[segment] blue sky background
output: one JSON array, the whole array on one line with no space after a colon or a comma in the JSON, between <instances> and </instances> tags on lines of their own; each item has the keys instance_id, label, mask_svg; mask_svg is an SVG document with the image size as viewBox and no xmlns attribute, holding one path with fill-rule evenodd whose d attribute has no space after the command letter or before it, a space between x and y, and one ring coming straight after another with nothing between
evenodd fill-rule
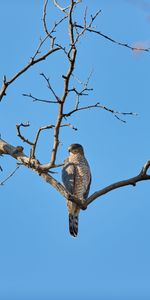
<instances>
[{"instance_id":1,"label":"blue sky background","mask_svg":"<svg viewBox=\"0 0 150 300\"><path fill-rule=\"evenodd\" d=\"M7 300L58 300L81 299L92 300L131 300L150 300L150 201L149 196L150 182L139 183L136 188L128 187L116 190L98 199L84 212L80 213L79 235L75 240L68 234L68 219L65 201L55 190L34 173L23 166L0 190L0 299ZM68 128L64 128L60 137L62 143L58 155L58 162L62 162L68 154L66 149L70 143L77 142L83 144L87 158L90 164L93 178L91 189L91 193L115 181L128 178L137 174L150 155L149 122L150 115L149 88L150 53L136 53L126 48L118 46L98 36L87 34L79 44L77 63L75 73L81 80L85 80L93 69L93 73L90 84L94 89L88 97L83 98L82 104L94 104L98 101L110 108L121 111L130 111L139 113L138 117L126 117L126 124L119 121L110 113L97 109L75 114L69 121L79 130L75 132ZM54 122L56 110L55 106L50 106L46 104L36 103L22 96L22 93L31 93L38 97L50 99L50 95L45 83L39 74L43 72L49 77L58 94L62 95L63 82L61 76L65 71L67 66L63 55L59 52L54 54L45 61L33 67L8 88L7 95L1 103L0 131L3 139L14 145L23 145L16 135L16 123L30 121L31 126L23 131L28 138L34 138L37 128ZM43 1L0 0L0 21L1 42L0 69L0 75L1 81L4 74L9 78L27 63L38 45L39 37L44 35L41 20L42 15ZM88 5L88 14L93 13L99 9L103 10L94 24L97 29L119 41L126 42L132 45L142 45L150 48L150 1L109 0L95 1L85 0L77 7L76 16L81 24L84 8ZM52 142L52 132L48 131L41 135L38 151L38 157L43 164L49 161ZM15 168L16 162L12 158L2 157L0 163L4 170L1 174L1 181ZM47 18L49 26L56 19L60 19L60 14L50 0ZM58 32L58 38L65 43L67 31L64 26ZM29 148L24 144L25 153L29 154ZM69 102L73 105L74 101L73 95ZM56 179L61 178L60 171Z\"/></svg>"}]
</instances>

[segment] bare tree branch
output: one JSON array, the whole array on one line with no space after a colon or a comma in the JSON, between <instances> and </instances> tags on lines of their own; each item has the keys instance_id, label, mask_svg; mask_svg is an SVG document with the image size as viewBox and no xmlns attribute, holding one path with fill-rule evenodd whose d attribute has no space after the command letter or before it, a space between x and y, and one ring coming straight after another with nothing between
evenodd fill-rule
<instances>
[{"instance_id":1,"label":"bare tree branch","mask_svg":"<svg viewBox=\"0 0 150 300\"><path fill-rule=\"evenodd\" d=\"M135 186L137 182L148 180L150 180L150 175L147 174L147 172L150 167L150 160L147 161L138 175L134 177L111 184L100 190L95 192L90 196L84 202L78 199L73 195L69 194L69 193L61 183L59 182L48 173L48 169L47 171L43 170L43 169L38 160L28 157L23 153L23 148L19 146L15 147L0 139L0 154L9 155L18 160L22 164L27 167L31 169L44 179L45 181L51 185L66 199L78 204L81 209L85 210L88 206L90 204L95 200L105 194L119 188L130 185Z\"/></svg>"},{"instance_id":2,"label":"bare tree branch","mask_svg":"<svg viewBox=\"0 0 150 300\"><path fill-rule=\"evenodd\" d=\"M64 124L60 126L63 127L69 127L74 130L77 131L78 129L71 124L69 122L68 124Z\"/></svg>"},{"instance_id":3,"label":"bare tree branch","mask_svg":"<svg viewBox=\"0 0 150 300\"><path fill-rule=\"evenodd\" d=\"M117 45L125 47L131 49L133 51L142 51L149 52L150 50L150 48L146 48L134 47L126 43L120 42L119 42L116 40L105 34L104 34L100 31L98 31L94 29L90 28L86 28L86 31L91 32L103 37L104 38L112 42L113 43L117 44ZM84 29L84 26L80 25L76 23L75 22L74 26L81 29Z\"/></svg>"},{"instance_id":4,"label":"bare tree branch","mask_svg":"<svg viewBox=\"0 0 150 300\"><path fill-rule=\"evenodd\" d=\"M84 26L82 26L82 30L80 32L76 31L76 35L75 44L79 41L80 37L83 36L86 31L90 30L94 21L99 14L100 14L101 10L98 10L93 17L91 14L91 19L89 23L87 23L87 8L85 9L84 20ZM74 26L76 29L79 28L81 29L81 25L80 27L75 25L77 24L75 22Z\"/></svg>"},{"instance_id":5,"label":"bare tree branch","mask_svg":"<svg viewBox=\"0 0 150 300\"><path fill-rule=\"evenodd\" d=\"M73 114L79 111L90 109L97 108L103 109L111 113L118 119L121 121L125 122L127 121L123 120L119 117L117 116L120 115L124 115L124 116L126 115L137 116L138 114L134 112L121 112L108 108L107 107L102 105L98 102L96 104L92 105L91 105L80 107L77 106L76 108L71 111L67 112L69 113L64 113L64 117L69 117Z\"/></svg>"},{"instance_id":6,"label":"bare tree branch","mask_svg":"<svg viewBox=\"0 0 150 300\"><path fill-rule=\"evenodd\" d=\"M68 192L63 185L54 178L48 173L48 170L46 171L42 168L38 160L31 158L27 156L23 153L23 148L20 146L15 147L9 144L5 141L1 139L0 140L0 155L4 154L5 155L9 155L17 160L22 164L35 172L40 176L48 183L54 187L62 196L71 201L74 202L80 206L82 206L81 202L72 195L68 193ZM63 164L56 166L55 167L61 166Z\"/></svg>"},{"instance_id":7,"label":"bare tree branch","mask_svg":"<svg viewBox=\"0 0 150 300\"><path fill-rule=\"evenodd\" d=\"M6 91L9 85L14 82L17 78L27 71L30 67L40 62L41 61L45 60L48 56L57 51L61 49L58 47L55 48L48 51L43 55L36 59L32 58L31 58L30 62L22 69L11 78L12 79L6 80L6 76L4 76L3 84L1 89L0 92L0 101L2 100L3 96L7 95L6 94Z\"/></svg>"},{"instance_id":8,"label":"bare tree branch","mask_svg":"<svg viewBox=\"0 0 150 300\"><path fill-rule=\"evenodd\" d=\"M31 154L31 158L33 158L34 160L35 156L35 152L37 144L41 131L48 130L46 129L51 129L55 127L54 125L48 125L46 126L40 127L37 131L37 133L34 141L32 147Z\"/></svg>"},{"instance_id":9,"label":"bare tree branch","mask_svg":"<svg viewBox=\"0 0 150 300\"><path fill-rule=\"evenodd\" d=\"M61 7L58 2L59 1L53 0L54 5L60 10L65 13L66 13L66 10L68 10L70 6L68 6L65 8Z\"/></svg>"},{"instance_id":10,"label":"bare tree branch","mask_svg":"<svg viewBox=\"0 0 150 300\"><path fill-rule=\"evenodd\" d=\"M40 99L34 96L30 93L29 94L23 93L25 94L21 94L25 97L28 97L33 99L33 102L41 102L50 104L54 104L58 103L58 102L54 100L55 101L52 100Z\"/></svg>"},{"instance_id":11,"label":"bare tree branch","mask_svg":"<svg viewBox=\"0 0 150 300\"><path fill-rule=\"evenodd\" d=\"M47 27L46 18L47 10L48 0L45 0L44 3L43 14L42 18L44 30L46 34L45 41L48 38L50 38L51 42L51 46L53 49L55 41L55 37L53 37L53 35L56 31L56 28L68 17L66 16L62 18L57 22L55 22L55 23L51 30L49 31Z\"/></svg>"},{"instance_id":12,"label":"bare tree branch","mask_svg":"<svg viewBox=\"0 0 150 300\"><path fill-rule=\"evenodd\" d=\"M47 8L48 0L45 0L44 3L43 15L42 19L44 28L44 30L47 36L48 36L51 40L52 36L49 32L47 28L46 20Z\"/></svg>"},{"instance_id":13,"label":"bare tree branch","mask_svg":"<svg viewBox=\"0 0 150 300\"><path fill-rule=\"evenodd\" d=\"M28 121L27 123L23 124L25 123L21 123L16 125L17 131L17 136L24 142L28 144L33 146L33 142L30 141L24 137L21 133L21 132L20 128L23 127L29 127L30 125Z\"/></svg>"},{"instance_id":14,"label":"bare tree branch","mask_svg":"<svg viewBox=\"0 0 150 300\"><path fill-rule=\"evenodd\" d=\"M79 89L75 86L73 86L71 80L74 75L74 71L77 53L77 44L86 31L94 33L114 43L128 48L132 50L145 51L149 51L149 47L148 49L133 47L127 44L119 42L104 34L92 28L93 23L100 12L99 10L87 23L87 8L85 11L83 23L85 24L82 26L73 21L73 16L74 8L80 1L70 0L70 5L64 8L58 3L60 1L53 0L54 5L63 13L65 13L65 17L54 24L53 28L49 31L46 20L47 8L48 0L45 0L42 19L44 30L46 36L42 39L41 38L37 48L29 63L9 80L4 75L2 88L0 92L0 101L6 93L7 87L32 66L47 58L51 54L59 50L63 50L63 52L67 58L68 66L67 70L62 77L64 83L62 96L58 98L57 94L52 86L48 77L41 73L42 76L46 82L49 89L56 101L49 101L44 99L40 99L29 94L23 94L24 96L32 98L33 101L38 101L48 103L56 103L58 110L55 125L48 125L38 128L33 142L24 137L21 132L21 127L28 127L29 123L25 124L21 123L16 125L17 129L17 134L20 139L31 146L30 157L24 154L22 145L15 147L0 139L0 155L8 155L14 158L26 167L34 171L59 192L64 198L77 204L80 208L84 209L96 199L107 193L119 188L130 185L135 186L138 181L150 180L150 176L147 173L150 167L150 159L146 162L141 171L137 176L111 184L102 189L99 190L92 194L84 203L79 199L69 193L62 184L53 177L52 177L50 173L55 173L50 169L59 167L63 165L62 163L56 164L57 153L60 141L59 140L60 129L63 127L69 127L74 130L78 130L70 123L63 123L64 119L79 111L95 108L100 108L111 113L118 119L125 122L120 116L130 115L134 116L138 114L131 112L122 112L107 108L99 103L80 107L80 96L87 96L92 89L88 87L91 74L85 83L80 82L83 88ZM53 146L50 160L47 164L43 165L36 158L35 154L41 132L48 129L53 129ZM69 44L68 48L55 43L55 38L54 34L58 26L67 19L68 23L69 39ZM65 105L68 96L72 91L78 99L75 104L75 108L66 113L65 112ZM51 44L51 48L41 56L40 51L44 43L49 37ZM1 185L12 176L18 168L18 166L1 184Z\"/></svg>"},{"instance_id":15,"label":"bare tree branch","mask_svg":"<svg viewBox=\"0 0 150 300\"><path fill-rule=\"evenodd\" d=\"M52 93L54 97L55 97L57 102L61 101L60 100L58 96L56 94L50 83L49 77L48 79L44 73L39 74L46 80L47 84L47 86Z\"/></svg>"},{"instance_id":16,"label":"bare tree branch","mask_svg":"<svg viewBox=\"0 0 150 300\"><path fill-rule=\"evenodd\" d=\"M74 34L73 30L74 28L72 18L73 10L74 6L76 3L72 0L71 1L71 3L69 7L68 16L69 37L70 39L70 48L68 51L68 60L69 64L68 69L66 75L63 75L64 83L64 89L63 94L59 102L58 103L59 107L58 108L58 114L54 130L54 136L53 147L51 156L51 160L48 166L51 167L54 165L55 165L56 157L59 144L59 134L62 121L64 116L63 113L64 106L68 93L70 80L74 69L76 59L76 55L77 51L76 47L74 43Z\"/></svg>"},{"instance_id":17,"label":"bare tree branch","mask_svg":"<svg viewBox=\"0 0 150 300\"><path fill-rule=\"evenodd\" d=\"M146 176L147 172L150 167L150 160L148 160L143 167L140 173L141 176ZM149 175L148 174L148 176L149 176Z\"/></svg>"},{"instance_id":18,"label":"bare tree branch","mask_svg":"<svg viewBox=\"0 0 150 300\"><path fill-rule=\"evenodd\" d=\"M115 189L117 189L121 187L127 186L129 185L136 186L136 183L140 181L150 180L150 175L147 174L147 172L150 166L150 160L148 160L145 164L141 171L137 176L130 178L126 180L121 180L123 181L116 182L94 193L87 199L85 204L85 208L90 204L96 199L109 192Z\"/></svg>"},{"instance_id":19,"label":"bare tree branch","mask_svg":"<svg viewBox=\"0 0 150 300\"><path fill-rule=\"evenodd\" d=\"M43 131L49 129L55 128L55 126L53 125L48 125L38 128L35 138L36 139L32 142L25 138L21 133L21 132L20 128L23 127L28 127L30 126L29 122L24 124L25 123L17 124L16 126L18 134L17 132L17 134L22 141L32 146L30 153L30 157L31 159L35 159L35 152L37 144L41 131Z\"/></svg>"},{"instance_id":20,"label":"bare tree branch","mask_svg":"<svg viewBox=\"0 0 150 300\"><path fill-rule=\"evenodd\" d=\"M16 172L19 168L21 166L19 165L18 165L13 172L10 173L4 180L0 182L0 186L3 186L5 182L11 178Z\"/></svg>"}]
</instances>

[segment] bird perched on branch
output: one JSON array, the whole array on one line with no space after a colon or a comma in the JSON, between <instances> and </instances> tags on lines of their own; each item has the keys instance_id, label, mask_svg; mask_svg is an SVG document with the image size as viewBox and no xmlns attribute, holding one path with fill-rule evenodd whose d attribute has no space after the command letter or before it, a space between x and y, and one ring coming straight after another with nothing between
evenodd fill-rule
<instances>
[{"instance_id":1,"label":"bird perched on branch","mask_svg":"<svg viewBox=\"0 0 150 300\"><path fill-rule=\"evenodd\" d=\"M78 200L82 202L83 201L88 197L91 181L91 174L89 165L84 155L84 151L82 146L79 144L73 144L68 147L68 149L70 156L65 160L64 165L62 171L62 179L65 187L68 191L71 194L75 196ZM78 232L78 217L80 210L79 206L75 203L72 202L68 200L67 203L69 215L69 230L71 235L75 237L77 236Z\"/></svg>"}]
</instances>

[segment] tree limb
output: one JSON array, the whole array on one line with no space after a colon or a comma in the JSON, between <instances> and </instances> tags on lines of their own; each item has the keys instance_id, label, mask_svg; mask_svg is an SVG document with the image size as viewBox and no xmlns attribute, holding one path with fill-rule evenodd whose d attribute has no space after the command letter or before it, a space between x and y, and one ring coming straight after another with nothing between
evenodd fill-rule
<instances>
[{"instance_id":1,"label":"tree limb","mask_svg":"<svg viewBox=\"0 0 150 300\"><path fill-rule=\"evenodd\" d=\"M82 203L67 191L63 185L54 178L48 173L48 170L43 170L42 165L40 165L39 161L30 157L26 156L23 152L23 148L20 146L15 147L5 141L1 139L0 140L0 155L8 155L16 159L17 160L26 167L27 167L35 172L40 176L48 183L54 187L63 197L77 204L82 208Z\"/></svg>"},{"instance_id":2,"label":"tree limb","mask_svg":"<svg viewBox=\"0 0 150 300\"><path fill-rule=\"evenodd\" d=\"M59 144L59 134L62 121L64 117L63 111L65 102L68 94L70 80L74 69L76 58L77 51L76 47L74 43L74 33L73 28L74 30L73 24L72 17L74 5L77 4L72 0L71 1L71 3L69 7L68 18L69 35L70 41L70 47L68 51L68 60L69 64L68 69L66 75L63 75L64 83L64 87L63 94L58 103L59 107L58 108L58 113L56 122L54 130L54 136L53 147L51 156L51 160L48 166L51 167L54 165L55 165L56 157Z\"/></svg>"},{"instance_id":3,"label":"tree limb","mask_svg":"<svg viewBox=\"0 0 150 300\"><path fill-rule=\"evenodd\" d=\"M90 204L96 199L109 192L115 189L117 189L121 187L127 186L129 185L136 186L136 183L140 181L150 180L150 175L149 175L146 173L148 169L150 166L150 160L148 160L142 169L142 171L136 176L128 179L113 183L114 184L109 185L102 189L93 193L86 201L85 206L85 208Z\"/></svg>"},{"instance_id":4,"label":"tree limb","mask_svg":"<svg viewBox=\"0 0 150 300\"><path fill-rule=\"evenodd\" d=\"M43 55L36 59L31 58L30 62L22 69L11 78L12 79L6 80L6 76L5 75L5 80L3 80L3 84L1 89L0 92L0 101L2 100L3 96L7 95L6 94L6 91L9 85L14 82L17 78L27 71L30 67L38 63L43 60L45 60L48 56L57 51L61 49L58 47L55 48L48 51Z\"/></svg>"},{"instance_id":5,"label":"tree limb","mask_svg":"<svg viewBox=\"0 0 150 300\"><path fill-rule=\"evenodd\" d=\"M53 100L55 101L51 100L41 99L34 96L30 93L28 94L24 93L22 94L24 97L28 97L34 100L32 101L35 102L41 102L49 104L55 104L59 102L57 101Z\"/></svg>"},{"instance_id":6,"label":"tree limb","mask_svg":"<svg viewBox=\"0 0 150 300\"><path fill-rule=\"evenodd\" d=\"M102 189L97 191L90 196L84 203L77 199L66 190L65 187L50 174L52 168L60 167L62 164L57 165L56 162L57 151L59 146L59 135L61 127L68 126L75 130L77 129L70 124L62 124L63 119L70 116L74 113L79 111L97 107L102 108L111 113L120 120L119 115L135 115L135 113L129 112L119 112L108 108L98 103L92 105L79 107L79 97L87 94L91 89L88 88L89 79L83 87L83 89L79 92L76 87L70 87L70 82L73 75L76 61L77 49L77 44L81 36L87 31L97 34L114 43L128 48L132 50L145 51L149 51L149 49L141 49L136 47L132 47L127 44L118 42L110 37L96 30L92 29L92 24L100 11L93 16L88 24L86 19L87 15L85 10L84 22L84 26L79 25L73 21L73 13L75 5L81 1L70 0L70 5L63 9L58 3L58 1L53 0L55 6L65 14L65 17L55 24L51 31L48 31L46 20L46 12L48 0L45 0L43 15L43 24L46 37L41 39L38 47L29 63L9 80L4 75L2 88L0 92L0 101L6 95L6 91L9 85L12 83L32 66L47 58L51 54L59 50L63 50L68 60L68 67L66 73L62 76L64 83L64 89L61 97L59 98L52 87L48 78L42 73L42 75L46 81L51 92L55 98L56 102L39 99L31 95L24 94L30 97L35 101L39 101L51 103L57 103L58 107L58 111L55 125L49 125L39 128L36 134L34 142L30 141L23 136L20 131L21 126L25 127L30 125L21 123L22 124L17 125L18 136L23 140L21 141L28 143L32 148L30 157L26 156L23 151L23 147L19 146L15 147L0 139L0 155L9 155L17 160L22 164L35 172L56 189L64 198L77 204L80 208L84 209L95 200L105 194L115 189L130 185L135 186L138 181L150 180L150 175L146 174L150 167L150 159L146 162L141 171L137 176L111 184ZM35 157L35 153L37 144L41 131L54 127L53 145L50 162L48 164L42 165L40 163ZM55 39L52 35L55 31L56 27L66 18L68 19L69 39L69 46L68 50L61 45L55 44ZM69 92L74 92L78 97L76 105L74 109L67 113L64 113L64 108ZM44 55L39 56L40 50L43 44L48 38L51 38L51 49L47 51Z\"/></svg>"},{"instance_id":7,"label":"tree limb","mask_svg":"<svg viewBox=\"0 0 150 300\"><path fill-rule=\"evenodd\" d=\"M113 190L126 186L130 185L135 186L137 182L148 180L150 180L150 175L147 174L147 172L150 167L150 160L147 161L142 168L141 172L136 176L128 179L113 183L113 184L109 185L102 189L93 193L92 195L88 197L84 203L68 192L63 185L48 173L48 170L44 171L38 160L28 157L23 153L23 148L19 146L15 147L0 139L0 155L4 154L9 155L16 159L20 162L25 166L31 169L44 179L44 180L55 188L64 198L73 202L74 203L78 204L79 207L84 210L95 200L103 195L112 191Z\"/></svg>"},{"instance_id":8,"label":"tree limb","mask_svg":"<svg viewBox=\"0 0 150 300\"><path fill-rule=\"evenodd\" d=\"M64 117L69 117L73 114L79 111L90 109L97 108L103 109L113 114L116 118L125 123L126 123L126 121L120 118L118 115L122 115L124 116L128 115L133 116L137 116L138 114L134 112L122 112L111 109L103 105L101 105L98 101L96 104L80 107L78 107L78 105L71 111L67 113L64 113Z\"/></svg>"},{"instance_id":9,"label":"tree limb","mask_svg":"<svg viewBox=\"0 0 150 300\"><path fill-rule=\"evenodd\" d=\"M54 128L54 125L48 125L38 128L36 136L32 146L31 154L31 158L35 158L35 152L37 144L41 131L44 131L45 130Z\"/></svg>"},{"instance_id":10,"label":"tree limb","mask_svg":"<svg viewBox=\"0 0 150 300\"><path fill-rule=\"evenodd\" d=\"M98 31L94 29L90 28L86 28L86 31L97 34L97 35L101 36L106 39L117 45L125 47L133 51L142 51L149 52L150 50L150 48L144 48L138 47L134 47L126 43L120 42L116 40L105 34L104 34L100 31ZM80 25L75 23L75 27L82 29L84 29L84 26Z\"/></svg>"}]
</instances>

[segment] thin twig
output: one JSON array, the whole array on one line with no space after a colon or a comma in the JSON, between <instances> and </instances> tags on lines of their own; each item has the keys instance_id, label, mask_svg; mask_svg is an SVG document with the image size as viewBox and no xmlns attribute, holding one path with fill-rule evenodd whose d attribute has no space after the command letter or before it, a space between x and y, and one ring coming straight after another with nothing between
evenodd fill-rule
<instances>
[{"instance_id":1,"label":"thin twig","mask_svg":"<svg viewBox=\"0 0 150 300\"><path fill-rule=\"evenodd\" d=\"M69 123L67 124L63 124L59 127L69 127L74 130L77 131L78 129L71 124Z\"/></svg>"},{"instance_id":2,"label":"thin twig","mask_svg":"<svg viewBox=\"0 0 150 300\"><path fill-rule=\"evenodd\" d=\"M46 20L47 8L48 0L45 0L44 3L43 15L42 19L44 28L44 30L47 36L51 39L53 38L49 32L47 28Z\"/></svg>"},{"instance_id":3,"label":"thin twig","mask_svg":"<svg viewBox=\"0 0 150 300\"><path fill-rule=\"evenodd\" d=\"M74 26L75 28L79 28L82 29L79 33L78 31L76 37L75 41L75 45L77 43L82 35L84 35L85 32L91 29L91 27L94 21L99 14L100 14L101 10L98 10L93 17L91 14L91 19L88 25L87 22L87 8L85 9L84 20L84 26L77 25L75 22Z\"/></svg>"},{"instance_id":4,"label":"thin twig","mask_svg":"<svg viewBox=\"0 0 150 300\"><path fill-rule=\"evenodd\" d=\"M50 104L54 104L58 103L58 102L54 100L50 100L42 99L36 97L31 94L32 93L27 94L23 93L25 94L21 94L25 97L28 97L33 99L33 102L41 102Z\"/></svg>"},{"instance_id":5,"label":"thin twig","mask_svg":"<svg viewBox=\"0 0 150 300\"><path fill-rule=\"evenodd\" d=\"M51 31L49 32L48 33L47 27L43 27L45 28L46 35L42 40L41 38L38 46L35 52L31 58L28 64L24 67L18 72L10 79L8 81L6 78L6 74L5 76L4 74L2 87L0 91L0 102L5 95L6 95L6 91L9 85L10 85L19 77L23 74L32 66L44 60L50 55L55 52L61 50L61 47L57 46L54 49L54 42L55 38L53 36L52 38L52 33L55 32L57 26L63 22L67 17L68 16L66 16L62 18L62 19L55 23ZM49 50L44 54L37 58L36 58L39 53L40 55L40 50L47 39L49 37L51 37L52 41L51 45L51 49ZM43 18L44 26L46 26L46 10L47 4L48 1L45 1L44 8L44 13Z\"/></svg>"},{"instance_id":6,"label":"thin twig","mask_svg":"<svg viewBox=\"0 0 150 300\"><path fill-rule=\"evenodd\" d=\"M64 117L69 117L73 114L79 111L90 109L97 108L103 109L111 113L118 119L123 122L126 122L119 117L117 116L120 115L125 115L123 116L128 115L136 116L139 114L132 112L124 112L116 111L112 109L108 108L107 107L102 105L99 102L93 105L91 105L80 107L74 107L76 108L71 111L67 113L64 113Z\"/></svg>"},{"instance_id":7,"label":"thin twig","mask_svg":"<svg viewBox=\"0 0 150 300\"><path fill-rule=\"evenodd\" d=\"M88 86L90 79L92 75L92 72L90 72L90 73L86 81L87 82L83 82L77 78L72 74L72 76L76 78L76 80L84 87L80 90L76 90L78 89L74 87L70 89L69 88L69 92L74 92L77 96L76 100L75 109L78 109L80 102L80 97L83 96L88 96L90 91L93 91L93 88L89 88Z\"/></svg>"},{"instance_id":8,"label":"thin twig","mask_svg":"<svg viewBox=\"0 0 150 300\"><path fill-rule=\"evenodd\" d=\"M101 36L106 39L112 42L113 43L117 44L117 45L125 47L131 49L133 51L142 51L149 52L150 50L150 48L146 48L134 47L126 43L116 41L116 40L105 34L104 34L100 31L94 30L96 29L86 28L86 31L88 31L96 34ZM84 29L84 26L80 25L75 23L74 26L81 29Z\"/></svg>"},{"instance_id":9,"label":"thin twig","mask_svg":"<svg viewBox=\"0 0 150 300\"><path fill-rule=\"evenodd\" d=\"M57 96L55 92L50 83L49 77L48 79L44 73L40 73L41 76L46 80L47 84L47 86L50 90L56 99L58 103L60 100L58 96Z\"/></svg>"},{"instance_id":10,"label":"thin twig","mask_svg":"<svg viewBox=\"0 0 150 300\"><path fill-rule=\"evenodd\" d=\"M64 13L68 14L67 13L66 10L68 10L70 6L68 6L64 8L59 5L58 1L54 0L53 1L54 5L60 10Z\"/></svg>"},{"instance_id":11,"label":"thin twig","mask_svg":"<svg viewBox=\"0 0 150 300\"><path fill-rule=\"evenodd\" d=\"M17 136L20 137L21 140L26 143L33 146L33 142L30 141L24 137L21 133L21 132L20 128L23 127L29 127L30 126L29 122L25 123L16 124L17 132Z\"/></svg>"},{"instance_id":12,"label":"thin twig","mask_svg":"<svg viewBox=\"0 0 150 300\"><path fill-rule=\"evenodd\" d=\"M20 167L20 165L18 165L13 172L11 172L1 183L0 181L0 186L3 186L5 182L11 178L16 172Z\"/></svg>"},{"instance_id":13,"label":"thin twig","mask_svg":"<svg viewBox=\"0 0 150 300\"><path fill-rule=\"evenodd\" d=\"M66 16L62 18L58 21L54 23L54 25L50 31L48 31L46 20L47 8L48 0L45 0L44 4L43 13L42 19L43 23L44 30L46 34L46 38L50 38L51 42L51 48L55 47L54 46L55 41L55 37L53 37L53 33L57 32L56 31L56 28L68 17Z\"/></svg>"},{"instance_id":14,"label":"thin twig","mask_svg":"<svg viewBox=\"0 0 150 300\"><path fill-rule=\"evenodd\" d=\"M11 83L12 83L19 77L24 73L32 66L46 59L48 56L57 51L61 49L59 47L55 47L57 48L54 48L48 51L43 55L36 59L33 58L35 57L32 57L29 63L22 69L17 73L10 79L5 81L5 83L3 80L3 84L2 87L0 91L0 101L2 100L3 96L7 95L6 94L6 90Z\"/></svg>"},{"instance_id":15,"label":"thin twig","mask_svg":"<svg viewBox=\"0 0 150 300\"><path fill-rule=\"evenodd\" d=\"M39 140L39 138L41 131L48 130L46 129L51 129L55 127L54 125L45 125L47 126L40 127L37 131L37 133L34 141L32 147L31 154L31 158L33 158L34 160L35 156L35 152L38 140Z\"/></svg>"}]
</instances>

